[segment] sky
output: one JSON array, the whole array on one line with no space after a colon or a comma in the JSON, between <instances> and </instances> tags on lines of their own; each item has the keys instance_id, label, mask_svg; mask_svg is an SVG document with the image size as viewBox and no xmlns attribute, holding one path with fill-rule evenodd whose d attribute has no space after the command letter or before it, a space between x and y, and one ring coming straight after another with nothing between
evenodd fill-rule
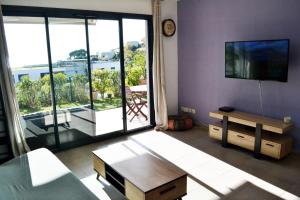
<instances>
[{"instance_id":1,"label":"sky","mask_svg":"<svg viewBox=\"0 0 300 200\"><path fill-rule=\"evenodd\" d=\"M28 65L47 64L48 60L46 39L45 28L45 24L27 24L5 23L5 33L9 52L10 64L11 68L19 68ZM86 49L86 43L85 26L82 24L77 25L63 24L59 24L57 20L54 21L49 18L49 26L50 38L52 61L53 63L59 60L66 60L68 57L70 52L79 49ZM89 26L90 55L94 55L98 52L105 52L119 47L119 38L118 21L110 20L97 20L96 24L90 25ZM145 38L146 30L145 20L140 20L124 19L123 24L124 42L133 41L140 41Z\"/></svg>"}]
</instances>

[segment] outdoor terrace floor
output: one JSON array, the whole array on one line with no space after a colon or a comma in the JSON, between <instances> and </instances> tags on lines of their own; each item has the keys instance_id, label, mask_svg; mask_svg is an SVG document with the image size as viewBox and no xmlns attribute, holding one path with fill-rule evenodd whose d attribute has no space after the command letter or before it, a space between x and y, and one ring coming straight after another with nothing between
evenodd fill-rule
<instances>
[{"instance_id":1,"label":"outdoor terrace floor","mask_svg":"<svg viewBox=\"0 0 300 200\"><path fill-rule=\"evenodd\" d=\"M102 135L117 131L123 130L122 107L113 109L101 111L95 111L88 108L84 108L74 111L64 111L68 117L64 116L62 117L68 118L67 123L62 123L59 119L59 133L74 131L93 137ZM50 125L50 128L46 129L42 124L41 126L41 121L45 120L44 116L35 118L25 119L26 123L25 135L27 139L28 138L37 137L41 135L53 134L53 126ZM130 130L150 125L149 117L148 113L149 113L147 108L143 108L142 110L148 117L146 120L142 115L136 116L130 123L130 119L134 116L132 114L127 116L127 130ZM52 116L50 119L52 120Z\"/></svg>"}]
</instances>

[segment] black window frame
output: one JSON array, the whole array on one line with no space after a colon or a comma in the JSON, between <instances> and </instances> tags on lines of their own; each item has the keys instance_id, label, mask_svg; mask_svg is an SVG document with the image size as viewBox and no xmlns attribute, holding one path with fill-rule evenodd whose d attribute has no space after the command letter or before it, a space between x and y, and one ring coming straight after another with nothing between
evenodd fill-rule
<instances>
[{"instance_id":1,"label":"black window frame","mask_svg":"<svg viewBox=\"0 0 300 200\"><path fill-rule=\"evenodd\" d=\"M49 25L48 18L63 18L84 19L86 28L86 36L88 56L88 64L90 88L91 107L93 110L93 105L91 85L91 65L92 59L90 58L89 51L88 24L88 19L113 20L117 20L119 23L119 32L120 54L121 75L122 89L122 94L125 94L125 74L124 57L123 34L123 19L138 19L147 21L148 51L148 60L149 62L148 67L149 72L148 76L149 82L149 91L150 119L150 125L135 129L127 130L126 99L125 95L122 95L123 119L123 130L110 133L104 135L96 136L93 141L94 142L103 141L103 140L126 135L149 129L155 127L154 97L153 96L153 76L152 72L153 68L153 26L152 15L125 13L101 11L83 10L59 8L40 7L5 5L1 5L3 16L26 17L43 17L45 20L47 45L48 51L49 73L53 75L54 74L53 70L50 47L49 30ZM84 143L76 144L72 143L72 145L60 145L59 137L57 127L56 103L55 95L53 95L53 110L55 127L56 148L52 151L58 151L82 145ZM54 85L51 85L53 91L54 93ZM86 142L88 144L92 142Z\"/></svg>"}]
</instances>

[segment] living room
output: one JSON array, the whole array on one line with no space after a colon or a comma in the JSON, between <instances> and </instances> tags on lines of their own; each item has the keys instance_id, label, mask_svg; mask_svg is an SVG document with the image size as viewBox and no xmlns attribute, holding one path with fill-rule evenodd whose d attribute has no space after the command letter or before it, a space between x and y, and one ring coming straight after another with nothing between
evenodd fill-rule
<instances>
[{"instance_id":1,"label":"living room","mask_svg":"<svg viewBox=\"0 0 300 200\"><path fill-rule=\"evenodd\" d=\"M248 1L244 0L217 1L205 0L108 0L67 1L1 0L1 65L0 158L0 199L252 199L300 199L300 153L300 105L298 56L300 43L299 12L300 2L279 0Z\"/></svg>"}]
</instances>

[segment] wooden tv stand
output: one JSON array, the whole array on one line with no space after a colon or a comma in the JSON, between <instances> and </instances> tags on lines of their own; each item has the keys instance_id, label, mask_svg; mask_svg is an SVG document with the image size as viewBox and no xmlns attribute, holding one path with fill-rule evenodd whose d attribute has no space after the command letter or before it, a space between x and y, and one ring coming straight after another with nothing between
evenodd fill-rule
<instances>
[{"instance_id":1,"label":"wooden tv stand","mask_svg":"<svg viewBox=\"0 0 300 200\"><path fill-rule=\"evenodd\" d=\"M273 158L280 159L284 157L290 153L292 149L292 138L286 134L292 127L292 123L285 123L281 120L274 119L252 114L236 111L230 112L214 111L216 112L210 112L209 115L211 117L219 120L218 122L213 124L209 124L209 133L210 137L217 139L222 141L222 145L226 147L228 143L232 144L254 151L254 156L258 157L262 154L273 157Z\"/></svg>"}]
</instances>

